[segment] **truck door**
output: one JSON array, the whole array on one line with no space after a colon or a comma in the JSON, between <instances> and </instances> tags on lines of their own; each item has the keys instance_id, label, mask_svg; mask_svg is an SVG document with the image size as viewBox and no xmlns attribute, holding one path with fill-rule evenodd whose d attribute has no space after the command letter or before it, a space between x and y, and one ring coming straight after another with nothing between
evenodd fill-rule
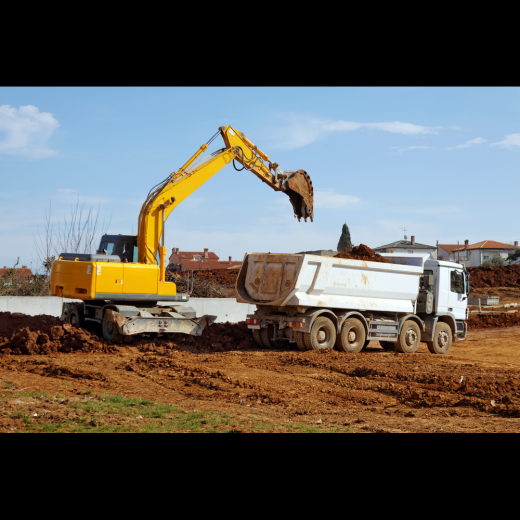
<instances>
[{"instance_id":1,"label":"truck door","mask_svg":"<svg viewBox=\"0 0 520 520\"><path fill-rule=\"evenodd\" d=\"M449 268L450 276L450 290L448 298L448 311L453 313L455 315L455 319L465 319L466 309L467 304L466 297L464 274L462 270L454 268Z\"/></svg>"}]
</instances>

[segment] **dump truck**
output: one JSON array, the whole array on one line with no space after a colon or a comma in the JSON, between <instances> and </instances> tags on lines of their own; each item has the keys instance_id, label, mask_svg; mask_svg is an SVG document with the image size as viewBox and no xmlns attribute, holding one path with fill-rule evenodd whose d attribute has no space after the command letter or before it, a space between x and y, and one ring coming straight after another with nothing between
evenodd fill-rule
<instances>
[{"instance_id":1,"label":"dump truck","mask_svg":"<svg viewBox=\"0 0 520 520\"><path fill-rule=\"evenodd\" d=\"M256 313L247 316L247 324L258 346L268 348L282 347L294 342L300 350L316 350L336 347L340 351L358 353L372 341L379 341L384 349L395 350L401 353L414 353L424 341L432 354L447 354L454 340L464 340L467 333L467 299L470 287L470 276L463 265L432 259L427 255L382 254L390 263L356 260L305 254L279 254L247 253L236 281L236 298L238 302L257 305Z\"/></svg>"},{"instance_id":2,"label":"dump truck","mask_svg":"<svg viewBox=\"0 0 520 520\"><path fill-rule=\"evenodd\" d=\"M303 170L281 170L279 164L272 161L241 132L229 126L222 126L214 136L206 143L178 170L170 174L149 191L138 218L138 235L103 235L97 253L64 252L53 262L50 279L50 290L52 295L80 300L81 302L65 303L61 318L79 327L97 323L102 325L104 339L118 343L125 336L147 332L200 335L205 327L215 320L215 316L196 317L195 311L187 305L189 294L177 294L176 284L166 279L165 223L174 209L226 165L232 163L237 171L248 170L274 190L283 192L290 198L296 219L313 220L313 188L309 175ZM206 156L202 155L219 135L223 138L225 147Z\"/></svg>"}]
</instances>

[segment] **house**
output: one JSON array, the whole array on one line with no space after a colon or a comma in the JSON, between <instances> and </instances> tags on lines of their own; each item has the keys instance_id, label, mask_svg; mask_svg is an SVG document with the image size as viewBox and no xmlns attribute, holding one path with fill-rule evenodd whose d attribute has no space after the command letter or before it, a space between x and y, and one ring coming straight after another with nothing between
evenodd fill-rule
<instances>
[{"instance_id":1,"label":"house","mask_svg":"<svg viewBox=\"0 0 520 520\"><path fill-rule=\"evenodd\" d=\"M513 245L495 241L487 240L470 245L468 240L465 240L463 245L457 246L457 244L439 244L439 259L457 262L460 257L460 263L464 263L467 267L473 267L481 265L484 261L493 258L496 254L506 259L509 254L519 248L517 240Z\"/></svg>"},{"instance_id":2,"label":"house","mask_svg":"<svg viewBox=\"0 0 520 520\"><path fill-rule=\"evenodd\" d=\"M232 261L231 255L227 261L221 261L217 255L213 252L210 252L208 248L205 248L203 252L197 251L182 251L178 248L173 248L172 253L169 259L167 270L171 272L181 271L206 269L210 270L219 269L226 269L242 265L242 261Z\"/></svg>"},{"instance_id":3,"label":"house","mask_svg":"<svg viewBox=\"0 0 520 520\"><path fill-rule=\"evenodd\" d=\"M9 268L6 266L0 269L0 283L3 283L5 285L12 285L12 278L23 278L28 279L33 276L32 270L26 267L28 266L23 264L21 268ZM11 271L12 275L10 276Z\"/></svg>"},{"instance_id":4,"label":"house","mask_svg":"<svg viewBox=\"0 0 520 520\"><path fill-rule=\"evenodd\" d=\"M406 238L393 243L374 248L373 249L377 254L386 253L418 254L423 253L429 254L431 259L437 259L437 247L419 243L416 243L415 236L411 236L411 240L409 242Z\"/></svg>"}]
</instances>

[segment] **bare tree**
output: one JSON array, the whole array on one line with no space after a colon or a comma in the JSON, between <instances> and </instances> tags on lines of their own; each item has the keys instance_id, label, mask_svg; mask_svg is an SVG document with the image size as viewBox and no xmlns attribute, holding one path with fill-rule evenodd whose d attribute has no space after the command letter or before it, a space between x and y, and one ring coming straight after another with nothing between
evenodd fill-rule
<instances>
[{"instance_id":1,"label":"bare tree","mask_svg":"<svg viewBox=\"0 0 520 520\"><path fill-rule=\"evenodd\" d=\"M52 206L49 202L49 208L45 210L43 225L43 230L38 232L34 239L38 265L42 267L49 276L53 261L62 253L95 253L100 240L101 236L107 232L110 222L100 222L100 204L97 208L80 203L79 198L76 204L71 206L70 217L64 217L62 224L53 224L52 219Z\"/></svg>"}]
</instances>

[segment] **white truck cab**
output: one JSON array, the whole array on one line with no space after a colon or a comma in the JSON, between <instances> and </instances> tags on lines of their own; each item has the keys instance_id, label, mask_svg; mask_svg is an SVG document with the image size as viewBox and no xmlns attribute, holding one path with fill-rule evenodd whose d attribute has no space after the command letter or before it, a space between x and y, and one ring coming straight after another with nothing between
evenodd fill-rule
<instances>
[{"instance_id":1,"label":"white truck cab","mask_svg":"<svg viewBox=\"0 0 520 520\"><path fill-rule=\"evenodd\" d=\"M437 314L452 314L455 320L463 320L467 319L467 299L469 291L469 275L463 265L451 262L432 260L426 260L424 267L425 274L432 274L435 280L434 293L434 312Z\"/></svg>"}]
</instances>

